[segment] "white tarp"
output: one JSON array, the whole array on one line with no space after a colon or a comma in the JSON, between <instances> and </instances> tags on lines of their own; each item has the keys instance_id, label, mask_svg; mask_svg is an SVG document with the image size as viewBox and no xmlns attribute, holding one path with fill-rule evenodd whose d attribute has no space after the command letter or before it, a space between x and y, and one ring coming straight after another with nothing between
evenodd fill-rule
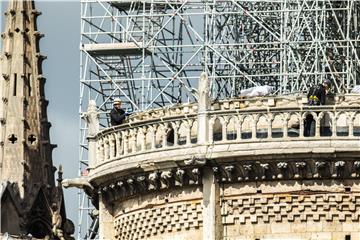
<instances>
[{"instance_id":1,"label":"white tarp","mask_svg":"<svg viewBox=\"0 0 360 240\"><path fill-rule=\"evenodd\" d=\"M273 88L271 86L265 85L263 86L258 86L242 90L241 89L240 96L255 97L260 96L264 96L270 94Z\"/></svg>"},{"instance_id":2,"label":"white tarp","mask_svg":"<svg viewBox=\"0 0 360 240\"><path fill-rule=\"evenodd\" d=\"M358 85L354 86L355 87L351 90L351 94L352 93L360 94L360 85Z\"/></svg>"}]
</instances>

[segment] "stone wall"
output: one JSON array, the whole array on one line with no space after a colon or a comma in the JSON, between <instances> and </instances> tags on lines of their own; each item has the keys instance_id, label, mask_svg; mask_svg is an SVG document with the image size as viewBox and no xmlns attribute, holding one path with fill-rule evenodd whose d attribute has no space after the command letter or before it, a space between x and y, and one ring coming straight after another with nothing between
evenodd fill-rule
<instances>
[{"instance_id":1,"label":"stone wall","mask_svg":"<svg viewBox=\"0 0 360 240\"><path fill-rule=\"evenodd\" d=\"M113 211L114 217L114 224L115 234L114 239L124 240L135 239L194 239L202 239L202 209L201 205L202 195L200 189L196 187L188 187L184 189L175 189L171 192L167 191L144 195L115 203Z\"/></svg>"},{"instance_id":2,"label":"stone wall","mask_svg":"<svg viewBox=\"0 0 360 240\"><path fill-rule=\"evenodd\" d=\"M360 227L359 222L360 194L358 193L359 183L351 183L351 188L345 185L329 181L319 182L293 182L289 181L283 183L263 184L243 184L227 185L222 193L222 215L224 230L224 239L317 239L359 239L359 235Z\"/></svg>"},{"instance_id":3,"label":"stone wall","mask_svg":"<svg viewBox=\"0 0 360 240\"><path fill-rule=\"evenodd\" d=\"M359 239L360 235L359 213L360 205L360 181L345 181L324 180L316 181L253 182L226 184L220 184L220 203L223 234L222 239L311 239L315 240L328 239ZM147 194L123 200L119 200L107 206L113 206L111 211L113 216L114 239L202 239L203 231L203 219L202 192L201 187L187 187L183 189L176 188L171 191L165 191Z\"/></svg>"}]
</instances>

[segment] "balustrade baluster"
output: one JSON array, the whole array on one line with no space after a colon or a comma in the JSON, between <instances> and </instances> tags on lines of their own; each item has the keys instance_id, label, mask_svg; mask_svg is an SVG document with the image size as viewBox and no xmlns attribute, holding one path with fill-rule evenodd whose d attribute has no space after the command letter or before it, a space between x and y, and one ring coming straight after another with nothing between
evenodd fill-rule
<instances>
[{"instance_id":1,"label":"balustrade baluster","mask_svg":"<svg viewBox=\"0 0 360 240\"><path fill-rule=\"evenodd\" d=\"M332 124L332 132L331 136L334 137L338 136L337 135L337 122L336 113L334 112L331 118Z\"/></svg>"},{"instance_id":2,"label":"balustrade baluster","mask_svg":"<svg viewBox=\"0 0 360 240\"><path fill-rule=\"evenodd\" d=\"M146 135L147 129L146 127L142 127L139 132L140 132L141 137L141 141L140 143L141 147L141 151L146 151Z\"/></svg>"},{"instance_id":3,"label":"balustrade baluster","mask_svg":"<svg viewBox=\"0 0 360 240\"><path fill-rule=\"evenodd\" d=\"M319 116L315 118L316 124L316 128L315 137L320 137L320 133L321 121L322 119L320 113Z\"/></svg>"},{"instance_id":4,"label":"balustrade baluster","mask_svg":"<svg viewBox=\"0 0 360 240\"><path fill-rule=\"evenodd\" d=\"M121 132L116 132L115 138L116 140L116 156L117 158L121 156L122 152L122 145L123 147L122 141Z\"/></svg>"},{"instance_id":5,"label":"balustrade baluster","mask_svg":"<svg viewBox=\"0 0 360 240\"><path fill-rule=\"evenodd\" d=\"M126 155L128 154L128 130L125 130L122 132L123 136L123 145L124 143L123 151L124 149L123 154Z\"/></svg>"},{"instance_id":6,"label":"balustrade baluster","mask_svg":"<svg viewBox=\"0 0 360 240\"><path fill-rule=\"evenodd\" d=\"M286 138L288 137L288 126L290 118L289 114L287 113L285 113L284 116L283 123L284 121L283 130L283 137Z\"/></svg>"},{"instance_id":7,"label":"balustrade baluster","mask_svg":"<svg viewBox=\"0 0 360 240\"><path fill-rule=\"evenodd\" d=\"M272 127L273 117L274 116L270 115L267 120L268 125L267 128L267 138L271 139L272 137Z\"/></svg>"},{"instance_id":8,"label":"balustrade baluster","mask_svg":"<svg viewBox=\"0 0 360 240\"><path fill-rule=\"evenodd\" d=\"M151 137L151 147L152 151L154 149L156 149L156 134L157 126L155 125L154 124L151 128L150 132L151 131L150 139Z\"/></svg>"},{"instance_id":9,"label":"balustrade baluster","mask_svg":"<svg viewBox=\"0 0 360 240\"><path fill-rule=\"evenodd\" d=\"M303 138L304 136L304 120L305 120L302 116L301 114L299 117L299 122L300 120L299 125L299 137Z\"/></svg>"},{"instance_id":10,"label":"balustrade baluster","mask_svg":"<svg viewBox=\"0 0 360 240\"><path fill-rule=\"evenodd\" d=\"M224 116L224 117L220 119L220 120L222 127L222 141L227 141L227 128L228 120L229 120L227 116Z\"/></svg>"},{"instance_id":11,"label":"balustrade baluster","mask_svg":"<svg viewBox=\"0 0 360 240\"><path fill-rule=\"evenodd\" d=\"M242 128L242 121L239 116L238 118L237 116L236 121L236 125L235 123L236 131L236 140L239 141L241 140Z\"/></svg>"},{"instance_id":12,"label":"balustrade baluster","mask_svg":"<svg viewBox=\"0 0 360 240\"><path fill-rule=\"evenodd\" d=\"M186 133L186 145L192 144L191 143L191 132L192 124L191 120L188 120L187 123L188 127Z\"/></svg>"},{"instance_id":13,"label":"balustrade baluster","mask_svg":"<svg viewBox=\"0 0 360 240\"><path fill-rule=\"evenodd\" d=\"M178 135L180 126L180 122L178 121L174 122L176 123L172 123L172 127L174 131L174 142L173 146L178 146Z\"/></svg>"},{"instance_id":14,"label":"balustrade baluster","mask_svg":"<svg viewBox=\"0 0 360 240\"><path fill-rule=\"evenodd\" d=\"M104 161L107 161L109 158L109 140L108 135L106 138L105 136L104 146L104 150L105 154L104 157Z\"/></svg>"},{"instance_id":15,"label":"balustrade baluster","mask_svg":"<svg viewBox=\"0 0 360 240\"><path fill-rule=\"evenodd\" d=\"M111 159L115 157L116 150L115 147L115 139L114 134L110 134L109 139L109 145L110 149L109 154L109 158Z\"/></svg>"},{"instance_id":16,"label":"balustrade baluster","mask_svg":"<svg viewBox=\"0 0 360 240\"><path fill-rule=\"evenodd\" d=\"M257 121L256 123L257 115L259 114L253 114L252 117L251 125L252 133L251 139L255 140L256 139L257 125Z\"/></svg>"},{"instance_id":17,"label":"balustrade baluster","mask_svg":"<svg viewBox=\"0 0 360 240\"><path fill-rule=\"evenodd\" d=\"M161 141L161 147L163 148L167 146L167 128L166 124L161 124L160 128L161 138L160 137Z\"/></svg>"},{"instance_id":18,"label":"balustrade baluster","mask_svg":"<svg viewBox=\"0 0 360 240\"><path fill-rule=\"evenodd\" d=\"M348 117L349 125L348 123L349 127L349 137L354 137L354 125L355 113L349 113Z\"/></svg>"},{"instance_id":19,"label":"balustrade baluster","mask_svg":"<svg viewBox=\"0 0 360 240\"><path fill-rule=\"evenodd\" d=\"M133 153L137 152L137 138L138 130L139 129L135 128L130 131L132 131L131 138L131 151L132 149L131 153Z\"/></svg>"},{"instance_id":20,"label":"balustrade baluster","mask_svg":"<svg viewBox=\"0 0 360 240\"><path fill-rule=\"evenodd\" d=\"M215 119L212 117L213 118L209 119L209 130L208 128L209 132L209 137L208 135L209 139L209 143L213 143L214 141L213 142L214 131L214 127Z\"/></svg>"},{"instance_id":21,"label":"balustrade baluster","mask_svg":"<svg viewBox=\"0 0 360 240\"><path fill-rule=\"evenodd\" d=\"M96 161L95 165L96 165L100 164L103 160L103 150L102 146L103 142L103 138L102 137L98 139L97 145L97 149L96 153L97 157L96 156Z\"/></svg>"}]
</instances>

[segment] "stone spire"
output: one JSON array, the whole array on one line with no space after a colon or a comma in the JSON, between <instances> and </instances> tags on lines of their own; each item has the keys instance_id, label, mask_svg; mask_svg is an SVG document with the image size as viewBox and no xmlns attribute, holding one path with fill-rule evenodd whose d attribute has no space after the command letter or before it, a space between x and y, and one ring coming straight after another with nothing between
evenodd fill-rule
<instances>
[{"instance_id":1,"label":"stone spire","mask_svg":"<svg viewBox=\"0 0 360 240\"><path fill-rule=\"evenodd\" d=\"M12 227L11 231L27 233L41 237L51 234L51 206L54 202L57 195L57 190L54 179L54 168L52 162L52 151L55 145L50 144L49 133L50 124L47 118L47 108L48 102L45 98L44 91L45 79L42 74L42 62L46 57L39 52L39 40L43 35L37 29L36 19L41 13L36 10L33 0L10 0L5 16L5 24L4 31L1 35L3 43L3 47L0 62L0 120L1 124L0 131L0 181L3 187L8 185L13 194L14 201L18 201L20 206L19 227Z\"/></svg>"}]
</instances>

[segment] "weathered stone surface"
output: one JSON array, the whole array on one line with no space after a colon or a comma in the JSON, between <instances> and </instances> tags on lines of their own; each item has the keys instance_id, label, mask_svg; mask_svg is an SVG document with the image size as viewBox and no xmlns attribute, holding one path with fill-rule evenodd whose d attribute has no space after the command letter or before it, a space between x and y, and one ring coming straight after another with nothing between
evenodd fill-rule
<instances>
[{"instance_id":1,"label":"weathered stone surface","mask_svg":"<svg viewBox=\"0 0 360 240\"><path fill-rule=\"evenodd\" d=\"M60 239L69 238L72 233L70 223L64 216L65 210L62 201L62 190L60 184L62 177L62 170L59 168L58 185L54 183L54 169L52 161L52 150L57 146L50 143L49 131L51 126L47 118L47 108L48 102L45 98L45 79L42 74L42 62L47 58L39 52L39 40L42 34L37 31L36 18L38 14L33 0L25 1L9 0L8 5L8 10L5 15L5 32L2 36L0 63L0 177L0 197L1 201L0 238L2 233L10 233L19 237L20 234L24 236L29 234L38 239ZM65 230L65 225L69 227Z\"/></svg>"}]
</instances>

